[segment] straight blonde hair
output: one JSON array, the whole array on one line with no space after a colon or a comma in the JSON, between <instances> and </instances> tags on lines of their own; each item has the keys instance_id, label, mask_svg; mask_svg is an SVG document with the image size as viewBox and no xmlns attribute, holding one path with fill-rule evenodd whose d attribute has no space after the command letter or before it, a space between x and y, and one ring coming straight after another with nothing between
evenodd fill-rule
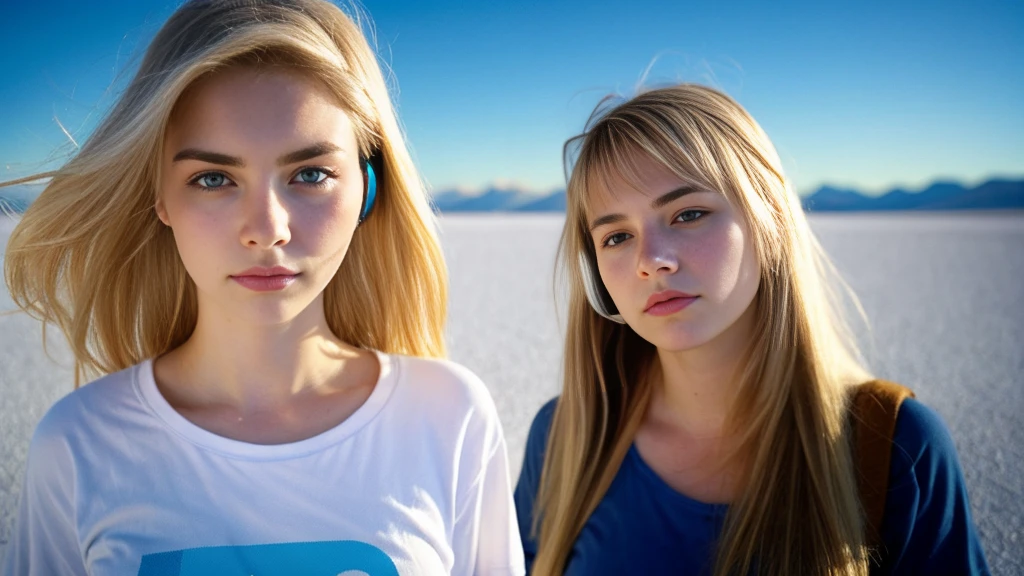
<instances>
[{"instance_id":1,"label":"straight blonde hair","mask_svg":"<svg viewBox=\"0 0 1024 576\"><path fill-rule=\"evenodd\" d=\"M180 7L155 36L129 86L75 157L58 170L17 181L51 179L11 233L3 271L12 299L20 308L47 324L54 324L66 335L76 360L76 387L85 375L111 373L172 350L186 341L195 329L198 311L196 290L177 253L171 231L160 223L154 210L164 132L178 99L197 79L232 66L282 66L302 72L326 85L352 120L362 156L379 158L378 191L373 214L357 228L345 259L324 292L326 321L337 336L352 345L394 353L436 357L445 356L443 336L447 298L447 274L425 191L408 152L377 58L354 20L325 0L191 0Z\"/></svg>"},{"instance_id":2,"label":"straight blonde hair","mask_svg":"<svg viewBox=\"0 0 1024 576\"><path fill-rule=\"evenodd\" d=\"M587 228L589 193L616 176L634 183L641 181L632 159L638 155L654 160L684 181L722 193L745 217L761 267L760 285L753 304L757 312L755 331L740 372L740 391L725 424L740 443L736 453L745 455L738 499L731 503L712 564L717 576L737 574L804 575L867 574L867 557L847 417L849 385L868 379L833 287L845 288L811 231L797 197L783 175L780 160L766 134L741 106L719 91L702 86L686 84L647 91L611 108L609 98L596 108L584 132L566 143L567 214L558 257L570 291L563 388L552 422L534 517L539 546L533 573L539 576L561 574L584 524L605 495L634 438L652 395L651 370L657 350L628 327L600 317L588 303L579 262L581 253L592 257L595 249Z\"/></svg>"}]
</instances>

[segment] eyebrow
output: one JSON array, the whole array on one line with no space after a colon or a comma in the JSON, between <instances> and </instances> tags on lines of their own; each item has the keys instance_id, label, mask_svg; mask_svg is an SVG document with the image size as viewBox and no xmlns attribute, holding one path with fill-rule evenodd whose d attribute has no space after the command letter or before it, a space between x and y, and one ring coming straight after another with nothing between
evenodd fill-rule
<instances>
[{"instance_id":1,"label":"eyebrow","mask_svg":"<svg viewBox=\"0 0 1024 576\"><path fill-rule=\"evenodd\" d=\"M282 156L278 159L277 163L282 166L289 165L343 150L338 146L329 142L319 142L313 145L291 153Z\"/></svg>"},{"instance_id":2,"label":"eyebrow","mask_svg":"<svg viewBox=\"0 0 1024 576\"><path fill-rule=\"evenodd\" d=\"M178 152L171 162L177 162L185 160L196 160L212 164L235 167L244 167L245 163L241 158L219 153L192 148L188 148ZM310 146L284 155L278 158L277 165L284 166L293 164L342 150L339 146L329 142L319 142Z\"/></svg>"},{"instance_id":3,"label":"eyebrow","mask_svg":"<svg viewBox=\"0 0 1024 576\"><path fill-rule=\"evenodd\" d=\"M182 150L175 155L172 162L177 162L185 160L196 160L212 164L237 167L241 167L245 164L240 158L218 153L189 148Z\"/></svg>"},{"instance_id":4,"label":"eyebrow","mask_svg":"<svg viewBox=\"0 0 1024 576\"><path fill-rule=\"evenodd\" d=\"M687 185L672 190L653 200L650 205L654 209L659 209L688 194L705 191L703 188ZM625 215L617 213L600 216L593 220L590 225L591 231L600 226L621 221L626 219Z\"/></svg>"}]
</instances>

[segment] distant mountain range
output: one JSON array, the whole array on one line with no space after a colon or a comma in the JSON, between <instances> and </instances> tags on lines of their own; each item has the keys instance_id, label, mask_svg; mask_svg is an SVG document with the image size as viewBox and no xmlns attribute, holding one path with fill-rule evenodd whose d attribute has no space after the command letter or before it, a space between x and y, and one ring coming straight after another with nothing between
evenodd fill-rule
<instances>
[{"instance_id":1,"label":"distant mountain range","mask_svg":"<svg viewBox=\"0 0 1024 576\"><path fill-rule=\"evenodd\" d=\"M920 191L892 190L880 196L866 196L854 190L846 190L823 186L811 195L801 198L805 210L813 212L838 211L900 211L905 210L928 211L963 210L1024 209L1024 180L1005 180L993 179L972 188L967 188L958 183L950 182L937 182Z\"/></svg>"},{"instance_id":2,"label":"distant mountain range","mask_svg":"<svg viewBox=\"0 0 1024 576\"><path fill-rule=\"evenodd\" d=\"M992 179L972 188L953 182L937 182L919 191L895 189L878 196L867 195L855 190L823 186L812 194L802 197L804 209L811 212L896 211L916 210L920 211L1024 209L1024 180ZM546 195L532 193L514 188L490 188L478 194L467 194L453 190L438 192L431 197L435 211L443 213L472 212L564 212L566 205L565 190L556 190ZM22 213L41 190L40 185L19 185L0 189L0 213L9 212Z\"/></svg>"},{"instance_id":3,"label":"distant mountain range","mask_svg":"<svg viewBox=\"0 0 1024 576\"><path fill-rule=\"evenodd\" d=\"M914 211L1024 209L1024 180L1008 180L994 179L972 188L953 182L937 182L920 191L892 190L880 196L870 196L855 190L823 186L813 193L802 197L802 203L806 211L817 212L856 211ZM564 212L566 205L564 190L558 190L546 195L533 194L517 189L490 188L477 195L464 194L457 191L445 191L433 195L433 203L436 210L443 213L456 212Z\"/></svg>"},{"instance_id":4,"label":"distant mountain range","mask_svg":"<svg viewBox=\"0 0 1024 576\"><path fill-rule=\"evenodd\" d=\"M489 188L480 194L470 195L455 191L447 191L436 193L432 196L432 203L436 211L444 213L451 212L492 212L505 211L528 212L564 212L566 207L565 190L557 190L545 196L516 189Z\"/></svg>"}]
</instances>

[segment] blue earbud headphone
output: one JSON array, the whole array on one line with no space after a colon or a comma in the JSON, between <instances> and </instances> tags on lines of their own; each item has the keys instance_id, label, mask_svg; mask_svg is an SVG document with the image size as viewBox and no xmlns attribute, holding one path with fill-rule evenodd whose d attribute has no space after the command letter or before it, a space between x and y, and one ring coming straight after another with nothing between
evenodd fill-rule
<instances>
[{"instance_id":1,"label":"blue earbud headphone","mask_svg":"<svg viewBox=\"0 0 1024 576\"><path fill-rule=\"evenodd\" d=\"M379 170L379 156L375 155L368 159L360 157L360 162L361 168L365 175L365 180L363 200L359 220L360 224L368 217L375 203L377 188L377 177L375 169L375 164Z\"/></svg>"}]
</instances>

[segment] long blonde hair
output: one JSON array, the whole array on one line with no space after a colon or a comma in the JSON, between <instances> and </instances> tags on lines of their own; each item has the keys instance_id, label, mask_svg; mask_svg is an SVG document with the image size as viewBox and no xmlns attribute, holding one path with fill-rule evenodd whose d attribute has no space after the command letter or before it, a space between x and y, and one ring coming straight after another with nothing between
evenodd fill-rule
<instances>
[{"instance_id":1,"label":"long blonde hair","mask_svg":"<svg viewBox=\"0 0 1024 576\"><path fill-rule=\"evenodd\" d=\"M657 350L628 327L601 317L589 306L578 261L581 254L593 255L594 246L587 228L588 192L615 175L637 182L637 170L628 163L639 152L685 180L722 193L745 217L761 267L755 333L742 365L739 393L726 423L739 442L738 453L747 455L738 498L731 503L713 561L716 575L741 574L867 574L862 518L851 455L846 413L848 385L868 378L844 319L835 286L844 287L810 229L798 199L784 177L777 153L761 128L740 105L714 88L685 84L644 92L617 106L599 105L583 133L566 143L566 166L571 169L567 189L567 213L558 256L570 290L563 391L553 417L534 517L539 546L534 575L561 574L577 537L611 484L640 424L651 397L650 371Z\"/></svg>"},{"instance_id":2,"label":"long blonde hair","mask_svg":"<svg viewBox=\"0 0 1024 576\"><path fill-rule=\"evenodd\" d=\"M76 384L88 373L111 373L175 348L188 339L197 324L197 291L179 259L171 231L159 223L154 208L163 135L172 111L181 94L200 77L234 65L278 65L300 70L326 85L352 119L362 157L377 156L381 167L376 204L371 215L356 231L344 261L325 291L324 306L328 325L339 338L353 345L389 352L425 356L443 356L447 295L446 269L424 188L407 150L379 64L356 22L325 0L193 0L180 7L156 34L126 91L74 158L59 170L34 177L52 179L11 233L3 272L13 300L24 311L63 330L76 357Z\"/></svg>"}]
</instances>

